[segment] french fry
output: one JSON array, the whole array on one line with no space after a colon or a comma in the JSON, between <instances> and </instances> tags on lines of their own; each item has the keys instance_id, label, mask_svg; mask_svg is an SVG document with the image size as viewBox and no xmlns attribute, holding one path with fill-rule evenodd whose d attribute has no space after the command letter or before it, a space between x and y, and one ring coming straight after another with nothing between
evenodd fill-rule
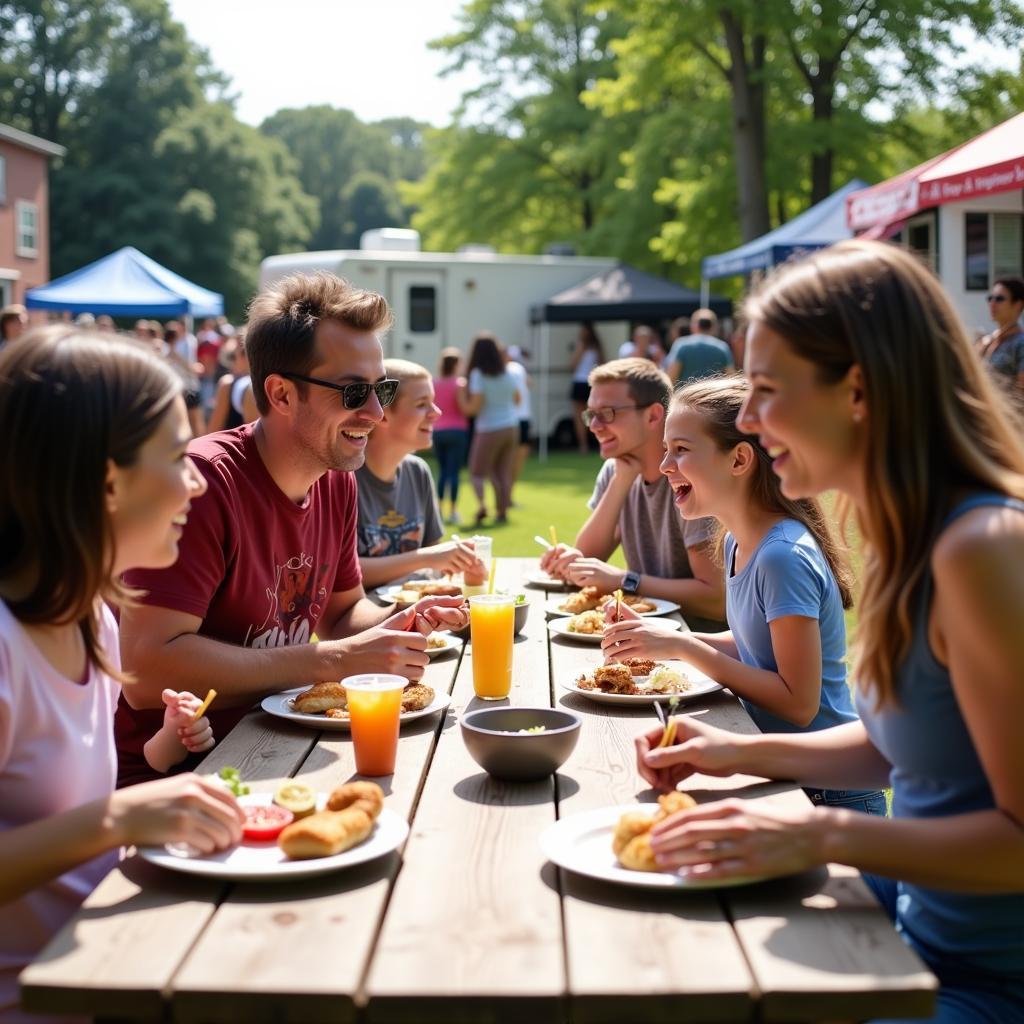
<instances>
[{"instance_id":1,"label":"french fry","mask_svg":"<svg viewBox=\"0 0 1024 1024\"><path fill-rule=\"evenodd\" d=\"M217 691L211 688L208 692L204 700L193 716L192 722L197 722L205 713L217 695Z\"/></svg>"}]
</instances>

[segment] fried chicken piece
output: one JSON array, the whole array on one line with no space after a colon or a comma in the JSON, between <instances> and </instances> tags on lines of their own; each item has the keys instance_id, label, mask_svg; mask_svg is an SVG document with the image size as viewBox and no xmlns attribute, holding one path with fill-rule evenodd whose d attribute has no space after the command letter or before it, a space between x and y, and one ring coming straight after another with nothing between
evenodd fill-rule
<instances>
[{"instance_id":1,"label":"fried chicken piece","mask_svg":"<svg viewBox=\"0 0 1024 1024\"><path fill-rule=\"evenodd\" d=\"M597 607L596 602L587 596L582 590L567 596L558 607L560 611L574 615L582 613L593 609Z\"/></svg>"},{"instance_id":2,"label":"fried chicken piece","mask_svg":"<svg viewBox=\"0 0 1024 1024\"><path fill-rule=\"evenodd\" d=\"M338 720L350 720L351 716L350 713L347 708L329 708L324 713L326 717Z\"/></svg>"},{"instance_id":3,"label":"fried chicken piece","mask_svg":"<svg viewBox=\"0 0 1024 1024\"><path fill-rule=\"evenodd\" d=\"M625 595L622 600L629 607L638 614L645 614L656 610L656 606L652 603L648 599L634 595Z\"/></svg>"},{"instance_id":4,"label":"fried chicken piece","mask_svg":"<svg viewBox=\"0 0 1024 1024\"><path fill-rule=\"evenodd\" d=\"M373 820L367 812L359 807L352 806L340 811L324 811L310 815L292 823L281 832L278 838L278 845L290 859L307 859L333 856L360 843L369 836L373 829Z\"/></svg>"},{"instance_id":5,"label":"fried chicken piece","mask_svg":"<svg viewBox=\"0 0 1024 1024\"><path fill-rule=\"evenodd\" d=\"M435 692L431 687L418 683L410 683L404 688L401 698L401 712L419 711L426 707L434 700Z\"/></svg>"},{"instance_id":6,"label":"fried chicken piece","mask_svg":"<svg viewBox=\"0 0 1024 1024\"><path fill-rule=\"evenodd\" d=\"M613 831L612 848L620 864L629 870L650 871L660 870L653 853L650 833L655 824L672 814L696 805L696 801L686 793L674 791L658 797L658 807L652 816L641 812L628 812L620 817Z\"/></svg>"},{"instance_id":7,"label":"fried chicken piece","mask_svg":"<svg viewBox=\"0 0 1024 1024\"><path fill-rule=\"evenodd\" d=\"M603 632L605 622L603 614L596 610L590 610L570 618L567 627L568 631L580 634L593 635Z\"/></svg>"},{"instance_id":8,"label":"fried chicken piece","mask_svg":"<svg viewBox=\"0 0 1024 1024\"><path fill-rule=\"evenodd\" d=\"M441 649L447 646L450 634L438 632L432 632L427 638L427 649Z\"/></svg>"},{"instance_id":9,"label":"fried chicken piece","mask_svg":"<svg viewBox=\"0 0 1024 1024\"><path fill-rule=\"evenodd\" d=\"M328 798L326 806L329 811L341 811L348 808L360 809L369 815L372 819L376 819L382 810L384 797L382 789L378 784L364 780L357 780L343 785L333 790Z\"/></svg>"},{"instance_id":10,"label":"fried chicken piece","mask_svg":"<svg viewBox=\"0 0 1024 1024\"><path fill-rule=\"evenodd\" d=\"M604 692L626 694L637 693L636 688L633 682L633 677L628 667L615 663L599 666L595 671L594 677L598 687Z\"/></svg>"},{"instance_id":11,"label":"fried chicken piece","mask_svg":"<svg viewBox=\"0 0 1024 1024\"><path fill-rule=\"evenodd\" d=\"M291 702L293 710L300 713L316 714L325 712L331 709L342 709L348 706L345 688L339 682L322 682L314 685L307 690L293 698Z\"/></svg>"},{"instance_id":12,"label":"fried chicken piece","mask_svg":"<svg viewBox=\"0 0 1024 1024\"><path fill-rule=\"evenodd\" d=\"M628 668L633 677L650 675L658 663L653 659L638 657L628 657L621 660L621 664Z\"/></svg>"},{"instance_id":13,"label":"fried chicken piece","mask_svg":"<svg viewBox=\"0 0 1024 1024\"><path fill-rule=\"evenodd\" d=\"M586 690L595 690L599 688L595 678L591 675L581 675L576 681L576 685L579 689Z\"/></svg>"}]
</instances>

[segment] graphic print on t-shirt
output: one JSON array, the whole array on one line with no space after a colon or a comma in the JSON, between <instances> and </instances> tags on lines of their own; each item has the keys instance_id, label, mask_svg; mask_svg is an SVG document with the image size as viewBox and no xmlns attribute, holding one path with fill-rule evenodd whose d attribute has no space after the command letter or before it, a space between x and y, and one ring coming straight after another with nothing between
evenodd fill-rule
<instances>
[{"instance_id":1,"label":"graphic print on t-shirt","mask_svg":"<svg viewBox=\"0 0 1024 1024\"><path fill-rule=\"evenodd\" d=\"M359 549L367 557L380 557L418 550L422 546L425 529L425 517L421 515L410 518L395 509L391 509L386 513L379 517L375 523L361 523L359 527Z\"/></svg>"},{"instance_id":2,"label":"graphic print on t-shirt","mask_svg":"<svg viewBox=\"0 0 1024 1024\"><path fill-rule=\"evenodd\" d=\"M267 609L265 617L259 625L251 625L247 631L243 646L255 648L268 648L307 643L325 609L329 591L330 565L324 564L314 568L312 556L302 553L290 558L284 563L275 565L273 589L266 588Z\"/></svg>"}]
</instances>

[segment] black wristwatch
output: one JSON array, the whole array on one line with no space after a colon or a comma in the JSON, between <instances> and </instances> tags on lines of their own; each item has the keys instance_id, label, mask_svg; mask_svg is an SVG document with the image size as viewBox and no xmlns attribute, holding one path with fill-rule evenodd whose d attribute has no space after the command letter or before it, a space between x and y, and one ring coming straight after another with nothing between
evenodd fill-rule
<instances>
[{"instance_id":1,"label":"black wristwatch","mask_svg":"<svg viewBox=\"0 0 1024 1024\"><path fill-rule=\"evenodd\" d=\"M636 594L640 585L641 575L633 571L627 571L624 576L621 589L625 594Z\"/></svg>"}]
</instances>

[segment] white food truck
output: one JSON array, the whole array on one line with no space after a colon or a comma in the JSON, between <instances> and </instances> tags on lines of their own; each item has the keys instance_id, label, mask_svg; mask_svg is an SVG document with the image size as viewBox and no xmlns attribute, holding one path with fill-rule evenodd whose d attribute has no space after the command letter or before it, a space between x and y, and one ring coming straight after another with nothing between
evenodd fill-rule
<instances>
[{"instance_id":1,"label":"white food truck","mask_svg":"<svg viewBox=\"0 0 1024 1024\"><path fill-rule=\"evenodd\" d=\"M387 297L394 315L394 326L384 340L385 356L412 359L436 374L441 349L451 345L467 353L476 332L489 329L506 345L517 345L530 355L523 358L532 377L532 434L541 438L543 448L552 435L572 443L571 371L570 357L578 326L570 323L531 326L530 310L558 293L617 266L615 259L556 255L502 255L481 246L450 253L419 252L419 233L408 229L381 229L364 233L360 249L287 254L271 256L261 263L261 287L292 273L325 270ZM598 324L607 358L614 358L621 343L629 337L630 323L621 321Z\"/></svg>"}]
</instances>

